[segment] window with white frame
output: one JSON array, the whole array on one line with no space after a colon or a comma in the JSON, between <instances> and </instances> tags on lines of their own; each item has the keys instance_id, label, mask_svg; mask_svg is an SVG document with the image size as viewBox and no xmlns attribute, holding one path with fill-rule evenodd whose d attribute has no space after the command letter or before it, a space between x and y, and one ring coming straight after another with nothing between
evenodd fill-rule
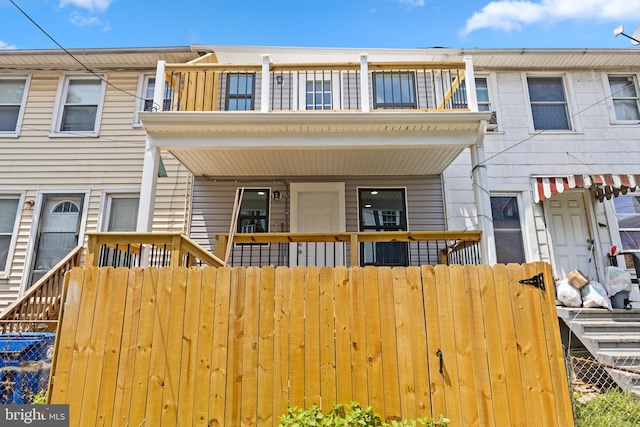
<instances>
[{"instance_id":1,"label":"window with white frame","mask_svg":"<svg viewBox=\"0 0 640 427\"><path fill-rule=\"evenodd\" d=\"M27 78L23 77L11 77L9 78L0 78L0 135L5 134L17 134L21 117L23 113L25 103L27 82Z\"/></svg>"},{"instance_id":2,"label":"window with white frame","mask_svg":"<svg viewBox=\"0 0 640 427\"><path fill-rule=\"evenodd\" d=\"M314 79L306 81L306 110L328 110L332 109L331 84L331 80L325 79Z\"/></svg>"},{"instance_id":3,"label":"window with white frame","mask_svg":"<svg viewBox=\"0 0 640 427\"><path fill-rule=\"evenodd\" d=\"M528 76L527 80L533 124L535 130L570 130L570 123L567 104L562 77L536 77Z\"/></svg>"},{"instance_id":4,"label":"window with white frame","mask_svg":"<svg viewBox=\"0 0 640 427\"><path fill-rule=\"evenodd\" d=\"M612 101L615 113L615 117L617 121L640 121L640 106L639 102L637 81L635 75L609 75L608 78Z\"/></svg>"},{"instance_id":5,"label":"window with white frame","mask_svg":"<svg viewBox=\"0 0 640 427\"><path fill-rule=\"evenodd\" d=\"M83 133L92 134L97 133L99 118L99 114L101 110L104 88L104 84L101 79L93 77L89 78L85 77L68 77L65 82L61 98L61 103L57 125L55 131L58 132Z\"/></svg>"},{"instance_id":6,"label":"window with white frame","mask_svg":"<svg viewBox=\"0 0 640 427\"><path fill-rule=\"evenodd\" d=\"M141 86L138 92L139 100L135 113L134 124L141 124L138 115L138 111L155 111L159 110L159 106L154 104L153 97L154 99L155 85L155 75L146 75L142 77ZM173 91L168 83L165 81L162 110L165 111L171 111L172 107Z\"/></svg>"},{"instance_id":7,"label":"window with white frame","mask_svg":"<svg viewBox=\"0 0 640 427\"><path fill-rule=\"evenodd\" d=\"M107 195L105 214L105 220L103 226L103 230L111 232L123 232L136 231L138 213L139 199L139 195L130 193L115 193Z\"/></svg>"},{"instance_id":8,"label":"window with white frame","mask_svg":"<svg viewBox=\"0 0 640 427\"><path fill-rule=\"evenodd\" d=\"M622 247L623 252L640 252L640 196L632 195L613 197L613 202L619 230Z\"/></svg>"},{"instance_id":9,"label":"window with white frame","mask_svg":"<svg viewBox=\"0 0 640 427\"><path fill-rule=\"evenodd\" d=\"M478 109L478 110L482 112L492 111L490 102L489 97L489 93L487 81L487 78L483 77L476 77L475 80Z\"/></svg>"},{"instance_id":10,"label":"window with white frame","mask_svg":"<svg viewBox=\"0 0 640 427\"><path fill-rule=\"evenodd\" d=\"M494 231L497 260L498 263L522 263L526 262L524 248L521 222L517 196L490 196Z\"/></svg>"},{"instance_id":11,"label":"window with white frame","mask_svg":"<svg viewBox=\"0 0 640 427\"><path fill-rule=\"evenodd\" d=\"M6 275L9 268L10 253L15 240L18 222L17 218L21 196L10 194L0 194L0 275Z\"/></svg>"}]
</instances>

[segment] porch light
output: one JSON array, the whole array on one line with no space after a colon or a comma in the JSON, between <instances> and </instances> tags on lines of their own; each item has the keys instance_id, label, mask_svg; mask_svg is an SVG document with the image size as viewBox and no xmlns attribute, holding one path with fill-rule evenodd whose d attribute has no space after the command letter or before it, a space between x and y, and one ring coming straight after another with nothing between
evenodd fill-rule
<instances>
[{"instance_id":1,"label":"porch light","mask_svg":"<svg viewBox=\"0 0 640 427\"><path fill-rule=\"evenodd\" d=\"M370 204L365 204L364 208L365 207L366 208L370 208L373 206Z\"/></svg>"},{"instance_id":2,"label":"porch light","mask_svg":"<svg viewBox=\"0 0 640 427\"><path fill-rule=\"evenodd\" d=\"M378 193L378 191L376 190L374 190L369 193L372 195L377 195Z\"/></svg>"},{"instance_id":3,"label":"porch light","mask_svg":"<svg viewBox=\"0 0 640 427\"><path fill-rule=\"evenodd\" d=\"M277 75L279 76L276 76L276 84L278 85L282 85L283 83L283 77L281 75Z\"/></svg>"},{"instance_id":4,"label":"porch light","mask_svg":"<svg viewBox=\"0 0 640 427\"><path fill-rule=\"evenodd\" d=\"M263 191L258 191L258 192L257 194L261 196L265 195L265 192Z\"/></svg>"}]
</instances>

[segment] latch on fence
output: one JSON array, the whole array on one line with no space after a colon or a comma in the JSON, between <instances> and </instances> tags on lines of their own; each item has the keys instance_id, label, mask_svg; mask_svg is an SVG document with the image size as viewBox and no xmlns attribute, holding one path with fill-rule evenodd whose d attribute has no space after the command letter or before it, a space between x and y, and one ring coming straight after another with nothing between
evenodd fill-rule
<instances>
[{"instance_id":1,"label":"latch on fence","mask_svg":"<svg viewBox=\"0 0 640 427\"><path fill-rule=\"evenodd\" d=\"M540 273L528 279L525 279L519 280L519 283L524 284L528 284L540 289L545 290L544 280L543 273Z\"/></svg>"}]
</instances>

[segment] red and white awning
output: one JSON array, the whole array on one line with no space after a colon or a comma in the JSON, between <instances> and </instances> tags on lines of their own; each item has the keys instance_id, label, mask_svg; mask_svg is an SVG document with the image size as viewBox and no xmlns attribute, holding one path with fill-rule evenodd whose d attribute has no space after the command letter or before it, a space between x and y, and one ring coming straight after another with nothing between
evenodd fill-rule
<instances>
[{"instance_id":1,"label":"red and white awning","mask_svg":"<svg viewBox=\"0 0 640 427\"><path fill-rule=\"evenodd\" d=\"M621 194L625 194L629 191L634 191L640 188L640 175L603 174L605 175L572 175L550 176L533 176L534 196L534 200L536 203L552 197L569 189L578 188L591 188L594 193L597 200L602 201L606 198L608 200Z\"/></svg>"}]
</instances>

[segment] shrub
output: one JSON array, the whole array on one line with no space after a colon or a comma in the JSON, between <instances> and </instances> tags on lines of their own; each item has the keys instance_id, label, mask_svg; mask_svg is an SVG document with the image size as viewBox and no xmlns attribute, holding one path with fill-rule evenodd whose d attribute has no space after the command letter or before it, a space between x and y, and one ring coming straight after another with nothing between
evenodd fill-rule
<instances>
[{"instance_id":1,"label":"shrub","mask_svg":"<svg viewBox=\"0 0 640 427\"><path fill-rule=\"evenodd\" d=\"M437 421L432 419L424 418L420 418L411 420L393 421L389 424L382 420L378 414L372 411L372 407L361 407L356 401L349 404L335 404L331 410L326 413L321 412L315 403L310 407L306 409L302 409L297 407L288 408L286 415L280 416L280 427L319 427L332 426L355 427L359 426L376 427L434 427L447 426L450 421L441 415Z\"/></svg>"}]
</instances>

